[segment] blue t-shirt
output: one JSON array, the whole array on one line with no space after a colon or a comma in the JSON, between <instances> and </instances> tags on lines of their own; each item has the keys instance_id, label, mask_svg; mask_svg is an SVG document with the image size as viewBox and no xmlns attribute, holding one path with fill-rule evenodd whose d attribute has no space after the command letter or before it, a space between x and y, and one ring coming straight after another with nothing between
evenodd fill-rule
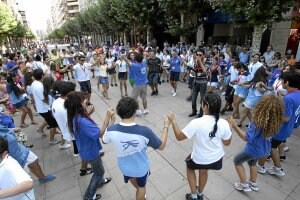
<instances>
[{"instance_id":1,"label":"blue t-shirt","mask_svg":"<svg viewBox=\"0 0 300 200\"><path fill-rule=\"evenodd\" d=\"M13 67L17 65L17 62L13 61L9 61L7 64L6 68L8 69L6 70L9 70L13 68ZM15 68L12 72L16 74L18 73L18 68Z\"/></svg>"},{"instance_id":2,"label":"blue t-shirt","mask_svg":"<svg viewBox=\"0 0 300 200\"><path fill-rule=\"evenodd\" d=\"M142 63L131 63L130 67L130 71L131 71L134 78L134 84L135 86L139 86L146 85L148 82L147 76L146 63L144 60Z\"/></svg>"},{"instance_id":3,"label":"blue t-shirt","mask_svg":"<svg viewBox=\"0 0 300 200\"><path fill-rule=\"evenodd\" d=\"M180 72L180 67L181 59L178 55L176 58L174 57L171 58L170 61L171 72Z\"/></svg>"},{"instance_id":4,"label":"blue t-shirt","mask_svg":"<svg viewBox=\"0 0 300 200\"><path fill-rule=\"evenodd\" d=\"M272 86L277 78L281 75L282 71L277 68L276 68L272 70L272 73L269 79L267 84L268 86Z\"/></svg>"},{"instance_id":5,"label":"blue t-shirt","mask_svg":"<svg viewBox=\"0 0 300 200\"><path fill-rule=\"evenodd\" d=\"M298 89L297 91L289 93L285 96L283 98L284 103L285 107L285 117L290 118L288 122L284 122L281 127L278 133L272 137L276 140L283 141L287 139L292 133L298 114L299 116L300 102L300 92Z\"/></svg>"},{"instance_id":6,"label":"blue t-shirt","mask_svg":"<svg viewBox=\"0 0 300 200\"><path fill-rule=\"evenodd\" d=\"M1 125L8 128L15 128L14 122L12 117L9 115L5 115L7 114L0 113L0 125Z\"/></svg>"},{"instance_id":7,"label":"blue t-shirt","mask_svg":"<svg viewBox=\"0 0 300 200\"><path fill-rule=\"evenodd\" d=\"M118 165L123 175L133 177L143 177L149 171L150 167L150 163L147 154L147 145L154 149L158 149L162 143L161 141L150 128L134 124L124 124L120 123L108 127L106 132L103 137L103 141L106 143L112 143L116 151L118 163Z\"/></svg>"},{"instance_id":8,"label":"blue t-shirt","mask_svg":"<svg viewBox=\"0 0 300 200\"><path fill-rule=\"evenodd\" d=\"M97 159L98 155L99 157L99 152L102 148L99 138L100 128L94 122L87 118L82 116L75 116L73 119L73 127L74 135L78 149L81 158L88 161ZM78 130L76 127L76 121L78 124Z\"/></svg>"},{"instance_id":9,"label":"blue t-shirt","mask_svg":"<svg viewBox=\"0 0 300 200\"><path fill-rule=\"evenodd\" d=\"M247 64L249 59L250 54L248 52L246 53L241 52L239 55L239 58L240 62L244 63L242 64Z\"/></svg>"},{"instance_id":10,"label":"blue t-shirt","mask_svg":"<svg viewBox=\"0 0 300 200\"><path fill-rule=\"evenodd\" d=\"M23 144L18 142L14 132L10 129L6 127L4 127L0 125L0 137L1 137L5 138L8 142L8 147L9 155L19 162L18 163L22 166L22 169L25 165L26 164L29 153L29 149L24 146Z\"/></svg>"},{"instance_id":11,"label":"blue t-shirt","mask_svg":"<svg viewBox=\"0 0 300 200\"><path fill-rule=\"evenodd\" d=\"M271 147L270 138L265 138L262 134L262 129L260 128L256 128L255 124L252 122L251 122L246 132L246 136L247 142L245 148L245 153L255 158L260 158L265 156L269 154L271 150Z\"/></svg>"},{"instance_id":12,"label":"blue t-shirt","mask_svg":"<svg viewBox=\"0 0 300 200\"><path fill-rule=\"evenodd\" d=\"M134 79L134 75L132 70L130 69L129 68L129 73L128 77L132 79ZM137 63L133 60L130 60L131 63Z\"/></svg>"}]
</instances>

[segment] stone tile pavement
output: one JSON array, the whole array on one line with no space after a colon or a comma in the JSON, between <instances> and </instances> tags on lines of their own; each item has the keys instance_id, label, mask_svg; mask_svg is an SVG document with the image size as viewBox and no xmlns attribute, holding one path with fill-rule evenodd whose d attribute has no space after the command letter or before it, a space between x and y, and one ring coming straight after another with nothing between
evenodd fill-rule
<instances>
[{"instance_id":1,"label":"stone tile pavement","mask_svg":"<svg viewBox=\"0 0 300 200\"><path fill-rule=\"evenodd\" d=\"M207 184L204 192L205 199L214 200L248 200L252 199L279 200L300 200L300 156L299 152L300 146L300 132L298 128L287 141L290 150L287 154L287 160L282 163L287 175L281 178L269 175L259 175L257 180L261 191L247 193L236 191L232 185L238 178L233 165L233 156L244 147L244 143L233 131L233 139L231 145L225 148L226 154L223 161L223 169L219 171L210 171ZM34 187L37 200L81 200L89 181L92 175L88 175L83 177L79 176L80 162L80 158L74 158L72 148L67 150L60 150L57 145L48 145L48 138L40 136L36 131L37 126L31 126L24 130L28 135L29 139L28 143L34 144L32 151L38 155L42 168L46 174L55 173L57 177L55 180L44 184L39 184L36 178L32 176L35 180ZM149 147L149 156L151 163L151 175L147 184L147 199L152 200L178 200L185 199L185 193L189 192L189 188L186 176L184 159L192 150L193 140L187 140L179 142L175 139L172 129L169 132L168 142L164 151L155 151ZM148 106L150 113L146 116L141 117L136 119L137 123L151 127L157 135L161 134L164 115L171 111L175 112L180 127L182 128L192 119L187 116L191 111L191 103L184 101L189 92L185 83L179 83L177 96L172 98L170 83L163 83L159 88L159 96L148 96ZM135 198L135 192L132 186L124 183L123 178L118 168L114 151L111 145L102 145L105 152L103 159L106 171L104 176L112 176L112 182L97 190L104 200L131 200ZM96 80L92 79L93 87L92 102L95 107L95 112L92 116L95 121L101 126L108 106L115 107L120 97L120 92L118 87L111 87L109 90L112 100L103 100L101 92L97 91ZM18 117L14 117L17 125L19 122ZM132 88L128 85L129 95ZM42 117L36 117L41 123ZM271 167L271 162L266 164ZM148 94L150 94L150 88L148 88ZM118 117L116 122L121 121ZM248 167L246 166L247 175L248 173Z\"/></svg>"}]
</instances>

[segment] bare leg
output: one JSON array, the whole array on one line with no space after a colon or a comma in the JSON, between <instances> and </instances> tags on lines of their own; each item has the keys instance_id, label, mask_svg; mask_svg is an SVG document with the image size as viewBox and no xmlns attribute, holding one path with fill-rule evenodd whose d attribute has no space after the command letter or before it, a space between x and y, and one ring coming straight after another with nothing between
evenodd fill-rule
<instances>
[{"instance_id":1,"label":"bare leg","mask_svg":"<svg viewBox=\"0 0 300 200\"><path fill-rule=\"evenodd\" d=\"M31 109L28 105L28 104L25 106L27 110L27 112L31 120L32 125L33 124L37 124L36 123L33 118L32 110Z\"/></svg>"},{"instance_id":2,"label":"bare leg","mask_svg":"<svg viewBox=\"0 0 300 200\"><path fill-rule=\"evenodd\" d=\"M271 151L271 156L275 167L281 168L280 160L280 156L278 150L274 148L272 148Z\"/></svg>"},{"instance_id":3,"label":"bare leg","mask_svg":"<svg viewBox=\"0 0 300 200\"><path fill-rule=\"evenodd\" d=\"M38 159L36 159L36 160L28 165L28 167L33 174L38 178L40 179L45 177L45 176L38 162Z\"/></svg>"},{"instance_id":4,"label":"bare leg","mask_svg":"<svg viewBox=\"0 0 300 200\"><path fill-rule=\"evenodd\" d=\"M186 171L187 169L187 175L188 181L191 191L191 193L195 194L197 193L196 188L196 175L195 170L187 168Z\"/></svg>"},{"instance_id":5,"label":"bare leg","mask_svg":"<svg viewBox=\"0 0 300 200\"><path fill-rule=\"evenodd\" d=\"M54 139L54 137L56 133L56 128L50 128L50 141L51 143Z\"/></svg>"},{"instance_id":6,"label":"bare leg","mask_svg":"<svg viewBox=\"0 0 300 200\"><path fill-rule=\"evenodd\" d=\"M243 110L240 120L238 124L238 125L242 125L243 121L245 120L248 115L250 111L250 109L246 107L243 109Z\"/></svg>"},{"instance_id":7,"label":"bare leg","mask_svg":"<svg viewBox=\"0 0 300 200\"><path fill-rule=\"evenodd\" d=\"M263 158L258 159L258 165L260 166L264 166L264 165L266 161L267 157L263 157Z\"/></svg>"},{"instance_id":8,"label":"bare leg","mask_svg":"<svg viewBox=\"0 0 300 200\"><path fill-rule=\"evenodd\" d=\"M202 169L200 170L199 171L199 192L200 192L202 193L206 184L208 176L208 170Z\"/></svg>"},{"instance_id":9,"label":"bare leg","mask_svg":"<svg viewBox=\"0 0 300 200\"><path fill-rule=\"evenodd\" d=\"M256 183L257 175L257 167L255 166L249 166L250 172L250 180L251 182Z\"/></svg>"},{"instance_id":10,"label":"bare leg","mask_svg":"<svg viewBox=\"0 0 300 200\"><path fill-rule=\"evenodd\" d=\"M247 183L245 171L244 167L241 163L241 165L236 165L235 168L240 179L240 182L245 184Z\"/></svg>"},{"instance_id":11,"label":"bare leg","mask_svg":"<svg viewBox=\"0 0 300 200\"><path fill-rule=\"evenodd\" d=\"M126 97L128 95L127 88L127 84L124 80L124 85L125 93Z\"/></svg>"},{"instance_id":12,"label":"bare leg","mask_svg":"<svg viewBox=\"0 0 300 200\"><path fill-rule=\"evenodd\" d=\"M24 126L25 124L25 118L27 114L27 108L26 110L25 106L20 107L22 108L18 108L21 110L21 114L20 127Z\"/></svg>"},{"instance_id":13,"label":"bare leg","mask_svg":"<svg viewBox=\"0 0 300 200\"><path fill-rule=\"evenodd\" d=\"M144 110L147 109L147 99L145 98L146 99L142 99L143 105Z\"/></svg>"}]
</instances>

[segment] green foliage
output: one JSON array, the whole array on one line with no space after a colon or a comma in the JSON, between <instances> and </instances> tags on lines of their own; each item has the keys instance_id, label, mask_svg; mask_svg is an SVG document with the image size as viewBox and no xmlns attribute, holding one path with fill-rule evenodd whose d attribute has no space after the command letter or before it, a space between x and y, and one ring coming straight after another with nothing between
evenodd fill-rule
<instances>
[{"instance_id":1,"label":"green foliage","mask_svg":"<svg viewBox=\"0 0 300 200\"><path fill-rule=\"evenodd\" d=\"M187 0L189 1L183 0L159 0L159 4L161 9L166 13L167 32L171 33L172 35L183 36L189 36L193 33L195 33L197 29L200 24L199 18L204 14L210 9L210 5L204 0ZM183 18L183 22L181 18L181 16Z\"/></svg>"},{"instance_id":2,"label":"green foliage","mask_svg":"<svg viewBox=\"0 0 300 200\"><path fill-rule=\"evenodd\" d=\"M243 17L247 18L249 24L255 26L268 25L285 20L283 14L288 12L293 5L294 1L292 0L210 0L211 5L215 8L219 8L224 10L224 11L234 15L235 18L232 20L237 20Z\"/></svg>"},{"instance_id":3,"label":"green foliage","mask_svg":"<svg viewBox=\"0 0 300 200\"><path fill-rule=\"evenodd\" d=\"M12 11L1 1L0 2L0 34L2 37L5 36L11 31L17 27L17 21L13 15Z\"/></svg>"}]
</instances>

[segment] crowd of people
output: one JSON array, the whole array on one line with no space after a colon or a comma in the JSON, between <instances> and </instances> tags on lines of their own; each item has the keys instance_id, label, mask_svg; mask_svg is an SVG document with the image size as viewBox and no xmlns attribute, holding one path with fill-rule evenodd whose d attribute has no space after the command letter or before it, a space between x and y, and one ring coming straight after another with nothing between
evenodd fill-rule
<instances>
[{"instance_id":1,"label":"crowd of people","mask_svg":"<svg viewBox=\"0 0 300 200\"><path fill-rule=\"evenodd\" d=\"M126 183L130 181L136 190L136 200L146 199L146 183L151 171L146 147L163 150L167 143L169 127L172 127L175 137L178 141L195 138L194 145L186 159L187 177L191 192L184 197L188 200L203 199L203 194L208 177L208 170L221 170L223 157L225 153L223 147L230 145L232 136L231 127L246 144L234 158L234 164L240 180L233 184L235 189L246 192L259 190L257 182L257 173L284 176L285 172L279 162L286 159L285 152L289 150L286 141L300 124L300 66L289 52L284 59L279 52L274 52L270 44L263 54L256 53L252 54L248 46L238 46L234 49L228 45L204 45L198 46L181 44L169 45L166 41L162 49L148 45L144 46L139 43L137 47L128 47L120 45L116 42L113 46L92 47L88 45L82 48L72 45L62 49L55 48L49 51L46 44L30 46L14 53L1 53L0 94L1 111L0 118L0 198L10 197L34 199L32 179L28 175L27 167L38 179L40 183L55 180L55 174L44 175L35 154L17 139L16 134L29 126L38 126L36 132L45 137L45 128L50 129L49 145L59 144L59 149L67 149L73 146L74 156L80 156L81 160L80 176L93 174L83 197L88 200L101 199L101 194L97 194L97 189L110 182L113 178L104 176L102 144L112 143L117 155L118 165ZM177 122L175 113L171 112L164 118L161 136L159 138L149 127L136 124L135 118L149 113L147 98L147 89L149 84L152 96L159 96L160 85L170 83L171 96L179 98L178 81L190 92L185 100L191 103L192 112L186 117L195 117L182 130ZM92 87L91 78L97 79L97 88L108 101L112 98L109 91L111 87L118 87L120 91L120 99L115 109L109 107L101 128L90 116L95 110L91 101ZM248 162L250 170L250 179L246 178L243 162ZM267 169L264 165L267 159L272 159L274 166ZM20 116L20 125L16 129L13 118ZM245 132L240 128L244 126L246 118L250 119ZM39 125L36 119L39 115L44 119ZM121 118L121 122L115 125L116 115ZM28 114L31 124L26 124L25 119ZM132 93L128 95L128 82L132 89ZM81 91L75 91L77 81ZM142 101L143 110L139 104L138 96ZM222 108L223 95L225 99L225 104ZM220 117L226 113L226 120ZM61 140L57 139L57 134L61 135ZM197 183L196 170L199 174Z\"/></svg>"}]
</instances>

